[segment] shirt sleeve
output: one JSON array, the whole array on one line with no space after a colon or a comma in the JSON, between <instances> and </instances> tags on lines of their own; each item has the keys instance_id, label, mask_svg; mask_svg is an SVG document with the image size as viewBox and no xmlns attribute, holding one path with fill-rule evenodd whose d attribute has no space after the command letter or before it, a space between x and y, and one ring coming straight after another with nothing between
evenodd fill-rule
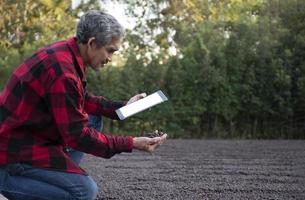
<instances>
[{"instance_id":1,"label":"shirt sleeve","mask_svg":"<svg viewBox=\"0 0 305 200\"><path fill-rule=\"evenodd\" d=\"M118 153L125 152L131 152L133 147L132 137L117 136L100 133L93 129L88 127L88 116L84 109L83 110L85 98L80 85L77 81L69 77L60 77L55 80L46 96L47 102L61 137L65 145L80 151L102 157L109 158Z\"/></svg>"},{"instance_id":2,"label":"shirt sleeve","mask_svg":"<svg viewBox=\"0 0 305 200\"><path fill-rule=\"evenodd\" d=\"M126 102L111 101L101 96L94 96L87 93L85 95L85 110L88 114L97 115L102 115L107 117L113 119L119 120L119 118L115 111L116 109L120 108L125 105L126 105Z\"/></svg>"}]
</instances>

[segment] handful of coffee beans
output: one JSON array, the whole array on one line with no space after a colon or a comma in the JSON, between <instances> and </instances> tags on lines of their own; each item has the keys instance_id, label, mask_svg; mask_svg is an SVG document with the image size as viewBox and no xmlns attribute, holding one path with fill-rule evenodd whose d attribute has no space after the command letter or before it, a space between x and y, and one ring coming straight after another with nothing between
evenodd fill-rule
<instances>
[{"instance_id":1,"label":"handful of coffee beans","mask_svg":"<svg viewBox=\"0 0 305 200\"><path fill-rule=\"evenodd\" d=\"M146 137L152 138L156 137L160 137L165 134L164 132L157 130L153 131L155 132L144 133L143 136Z\"/></svg>"}]
</instances>

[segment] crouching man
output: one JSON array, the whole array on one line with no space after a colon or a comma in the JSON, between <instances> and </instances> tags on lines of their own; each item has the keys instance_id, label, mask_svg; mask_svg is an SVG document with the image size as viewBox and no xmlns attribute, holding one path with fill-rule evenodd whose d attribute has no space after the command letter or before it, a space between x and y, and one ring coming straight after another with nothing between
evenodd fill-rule
<instances>
[{"instance_id":1,"label":"crouching man","mask_svg":"<svg viewBox=\"0 0 305 200\"><path fill-rule=\"evenodd\" d=\"M113 53L119 49L123 35L123 28L112 16L100 11L89 11L82 16L77 26L76 36L67 40L54 43L39 50L16 69L6 85L0 96L0 192L9 199L20 200L92 200L96 198L97 192L97 185L92 179L65 150L68 147L78 151L88 153L100 157L109 158L121 152L131 152L135 149L152 152L166 140L166 134L155 138L143 137L117 136L104 134L88 126L88 114L107 117L113 119L118 119L115 110L126 104L133 102L145 96L145 94L137 94L128 101L117 102L109 100L101 96L91 96L86 91L86 80L85 71L88 66L98 71L111 61Z\"/></svg>"}]
</instances>

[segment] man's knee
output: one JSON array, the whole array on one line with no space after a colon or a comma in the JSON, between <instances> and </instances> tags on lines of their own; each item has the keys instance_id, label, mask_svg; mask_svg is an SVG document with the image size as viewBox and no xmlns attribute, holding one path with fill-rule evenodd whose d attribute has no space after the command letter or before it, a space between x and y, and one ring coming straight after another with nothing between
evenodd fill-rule
<instances>
[{"instance_id":1,"label":"man's knee","mask_svg":"<svg viewBox=\"0 0 305 200\"><path fill-rule=\"evenodd\" d=\"M92 200L96 199L96 197L98 193L98 187L94 180L89 176L88 175L82 183L82 188L77 192L79 192L78 198L84 200Z\"/></svg>"},{"instance_id":2,"label":"man's knee","mask_svg":"<svg viewBox=\"0 0 305 200\"><path fill-rule=\"evenodd\" d=\"M91 182L88 186L88 192L89 196L88 194L89 198L87 199L92 199L92 200L96 199L96 197L98 193L98 187L95 181L90 177L91 181Z\"/></svg>"}]
</instances>

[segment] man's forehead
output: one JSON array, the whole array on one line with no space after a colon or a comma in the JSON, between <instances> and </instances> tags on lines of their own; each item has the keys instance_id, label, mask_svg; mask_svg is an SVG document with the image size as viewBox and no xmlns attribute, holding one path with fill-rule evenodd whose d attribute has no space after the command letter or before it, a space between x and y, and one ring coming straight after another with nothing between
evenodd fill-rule
<instances>
[{"instance_id":1,"label":"man's forehead","mask_svg":"<svg viewBox=\"0 0 305 200\"><path fill-rule=\"evenodd\" d=\"M117 40L112 40L111 43L110 42L107 46L107 48L110 48L117 51L118 50L119 50L121 44L121 40L115 39Z\"/></svg>"},{"instance_id":2,"label":"man's forehead","mask_svg":"<svg viewBox=\"0 0 305 200\"><path fill-rule=\"evenodd\" d=\"M118 45L109 45L107 48L111 49L116 51L119 50L120 46Z\"/></svg>"}]
</instances>

